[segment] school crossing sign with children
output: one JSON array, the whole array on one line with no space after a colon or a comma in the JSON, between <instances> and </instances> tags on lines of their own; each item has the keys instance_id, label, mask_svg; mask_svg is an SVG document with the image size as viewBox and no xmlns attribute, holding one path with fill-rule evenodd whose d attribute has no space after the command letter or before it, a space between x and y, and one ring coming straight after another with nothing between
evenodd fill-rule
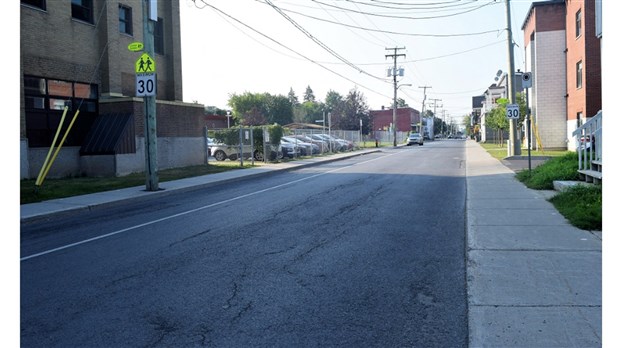
<instances>
[{"instance_id":1,"label":"school crossing sign with children","mask_svg":"<svg viewBox=\"0 0 620 348\"><path fill-rule=\"evenodd\" d=\"M135 63L136 81L136 97L145 96L156 96L156 68L155 61L146 53L142 53Z\"/></svg>"}]
</instances>

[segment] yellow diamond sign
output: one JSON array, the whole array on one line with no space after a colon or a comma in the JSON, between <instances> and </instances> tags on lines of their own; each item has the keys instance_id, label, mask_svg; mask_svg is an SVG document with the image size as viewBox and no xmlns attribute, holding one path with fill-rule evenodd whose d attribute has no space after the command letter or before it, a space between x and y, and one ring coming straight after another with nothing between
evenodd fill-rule
<instances>
[{"instance_id":1,"label":"yellow diamond sign","mask_svg":"<svg viewBox=\"0 0 620 348\"><path fill-rule=\"evenodd\" d=\"M135 72L138 73L155 73L156 69L155 62L147 53L143 53L137 61L136 60L135 67Z\"/></svg>"}]
</instances>

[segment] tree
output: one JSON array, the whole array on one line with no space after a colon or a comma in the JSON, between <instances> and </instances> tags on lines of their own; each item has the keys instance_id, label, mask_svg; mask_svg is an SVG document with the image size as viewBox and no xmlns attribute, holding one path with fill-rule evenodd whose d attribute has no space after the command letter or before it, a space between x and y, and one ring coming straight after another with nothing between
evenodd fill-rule
<instances>
[{"instance_id":1,"label":"tree","mask_svg":"<svg viewBox=\"0 0 620 348\"><path fill-rule=\"evenodd\" d=\"M503 144L503 135L506 130L509 129L509 122L506 116L506 107L508 100L504 98L500 98L497 102L497 106L486 114L486 126L497 131L500 144Z\"/></svg>"},{"instance_id":2,"label":"tree","mask_svg":"<svg viewBox=\"0 0 620 348\"><path fill-rule=\"evenodd\" d=\"M335 113L332 110L332 127L344 130L359 130L360 120L362 121L363 128L362 130L364 134L368 134L370 117L369 110L366 99L362 93L355 88L350 90L348 94L341 105L342 109Z\"/></svg>"},{"instance_id":3,"label":"tree","mask_svg":"<svg viewBox=\"0 0 620 348\"><path fill-rule=\"evenodd\" d=\"M298 97L296 95L294 91L291 86L289 93L288 94L288 98L291 103L293 106L297 106L299 103Z\"/></svg>"},{"instance_id":4,"label":"tree","mask_svg":"<svg viewBox=\"0 0 620 348\"><path fill-rule=\"evenodd\" d=\"M241 123L242 125L247 126L251 126L264 125L268 123L267 120L263 114L255 107L254 107L248 112L247 112L243 115L243 119Z\"/></svg>"},{"instance_id":5,"label":"tree","mask_svg":"<svg viewBox=\"0 0 620 348\"><path fill-rule=\"evenodd\" d=\"M315 97L313 91L309 85L308 85L305 92L303 100L304 100L304 102L310 101L314 102L315 101Z\"/></svg>"},{"instance_id":6,"label":"tree","mask_svg":"<svg viewBox=\"0 0 620 348\"><path fill-rule=\"evenodd\" d=\"M267 95L267 121L271 124L278 124L283 125L291 123L293 120L293 106L288 98L282 95L273 96L271 95Z\"/></svg>"},{"instance_id":7,"label":"tree","mask_svg":"<svg viewBox=\"0 0 620 348\"><path fill-rule=\"evenodd\" d=\"M280 95L274 96L268 93L254 93L246 92L241 95L234 94L230 96L229 103L233 110L233 117L238 124L245 124L260 125L255 122L262 122L270 124L276 123L285 124L291 123L293 119L293 110L292 105L287 97Z\"/></svg>"},{"instance_id":8,"label":"tree","mask_svg":"<svg viewBox=\"0 0 620 348\"><path fill-rule=\"evenodd\" d=\"M397 108L404 108L409 106L403 98L397 98Z\"/></svg>"}]
</instances>

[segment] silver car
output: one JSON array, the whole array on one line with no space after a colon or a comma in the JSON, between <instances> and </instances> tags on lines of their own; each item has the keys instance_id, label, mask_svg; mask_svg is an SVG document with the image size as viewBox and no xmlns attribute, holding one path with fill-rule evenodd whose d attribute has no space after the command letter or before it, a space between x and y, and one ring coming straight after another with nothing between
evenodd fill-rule
<instances>
[{"instance_id":1,"label":"silver car","mask_svg":"<svg viewBox=\"0 0 620 348\"><path fill-rule=\"evenodd\" d=\"M412 144L417 144L420 146L424 144L424 140L420 133L410 133L410 134L407 141L407 146L414 145Z\"/></svg>"}]
</instances>

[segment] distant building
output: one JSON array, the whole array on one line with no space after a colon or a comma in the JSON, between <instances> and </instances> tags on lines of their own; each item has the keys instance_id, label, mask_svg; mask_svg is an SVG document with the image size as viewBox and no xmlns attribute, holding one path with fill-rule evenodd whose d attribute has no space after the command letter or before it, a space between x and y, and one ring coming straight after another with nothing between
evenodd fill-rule
<instances>
[{"instance_id":1,"label":"distant building","mask_svg":"<svg viewBox=\"0 0 620 348\"><path fill-rule=\"evenodd\" d=\"M499 141L501 139L507 139L507 133L501 134L496 130L488 126L486 119L490 111L497 107L497 99L506 97L506 90L505 86L499 86L496 84L491 84L484 93L481 102L482 106L480 110L481 115L480 118L480 141L485 142Z\"/></svg>"},{"instance_id":2,"label":"distant building","mask_svg":"<svg viewBox=\"0 0 620 348\"><path fill-rule=\"evenodd\" d=\"M21 0L20 15L20 141L21 178L36 178L57 133L65 106L69 108L56 144L63 136L76 111L80 112L48 176L59 177L80 175L99 176L112 176L144 171L145 159L144 98L136 96L136 66L142 52L133 52L128 49L129 44L143 41L143 0L110 1L106 0ZM204 129L206 122L202 105L183 103L179 3L174 1L156 1L158 18L154 25L154 53L157 99L156 109L158 146L158 168L166 168L204 163L205 153Z\"/></svg>"},{"instance_id":3,"label":"distant building","mask_svg":"<svg viewBox=\"0 0 620 348\"><path fill-rule=\"evenodd\" d=\"M420 112L410 107L396 108L396 131L401 132L408 132L412 130L418 130L418 125L420 121ZM389 130L393 122L393 109L374 110L370 110L371 123L373 131L385 131Z\"/></svg>"}]
</instances>

